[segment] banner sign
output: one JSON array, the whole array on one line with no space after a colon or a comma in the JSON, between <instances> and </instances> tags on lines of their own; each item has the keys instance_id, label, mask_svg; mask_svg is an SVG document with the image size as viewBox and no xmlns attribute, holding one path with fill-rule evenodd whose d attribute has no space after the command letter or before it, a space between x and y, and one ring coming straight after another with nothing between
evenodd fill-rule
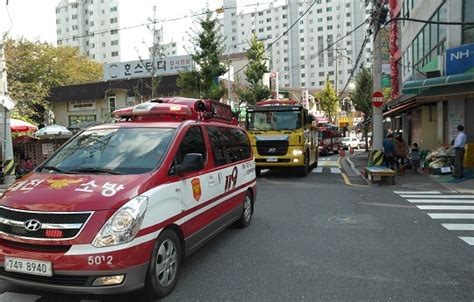
<instances>
[{"instance_id":1,"label":"banner sign","mask_svg":"<svg viewBox=\"0 0 474 302\"><path fill-rule=\"evenodd\" d=\"M468 73L474 73L474 44L469 44L458 47L449 49L446 52L446 75L450 75Z\"/></svg>"},{"instance_id":2,"label":"banner sign","mask_svg":"<svg viewBox=\"0 0 474 302\"><path fill-rule=\"evenodd\" d=\"M111 80L135 78L146 77L152 76L153 70L156 76L167 75L174 75L181 71L190 71L192 68L192 60L190 55L184 55L180 56L175 56L154 60L151 59L123 62L112 63L104 64L103 71L105 81Z\"/></svg>"}]
</instances>

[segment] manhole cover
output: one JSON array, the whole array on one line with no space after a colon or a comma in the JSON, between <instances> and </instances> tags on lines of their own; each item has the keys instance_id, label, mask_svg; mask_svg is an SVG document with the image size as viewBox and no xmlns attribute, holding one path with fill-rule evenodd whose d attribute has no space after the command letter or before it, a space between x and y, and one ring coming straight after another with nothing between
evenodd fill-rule
<instances>
[{"instance_id":1,"label":"manhole cover","mask_svg":"<svg viewBox=\"0 0 474 302\"><path fill-rule=\"evenodd\" d=\"M329 222L336 224L354 224L354 225L362 223L362 220L359 218L347 216L336 216L328 219Z\"/></svg>"}]
</instances>

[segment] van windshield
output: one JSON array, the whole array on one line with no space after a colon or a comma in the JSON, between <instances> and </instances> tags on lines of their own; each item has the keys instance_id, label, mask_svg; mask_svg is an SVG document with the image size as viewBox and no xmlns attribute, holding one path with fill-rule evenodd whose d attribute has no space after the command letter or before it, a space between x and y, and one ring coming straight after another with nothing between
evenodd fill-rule
<instances>
[{"instance_id":1,"label":"van windshield","mask_svg":"<svg viewBox=\"0 0 474 302\"><path fill-rule=\"evenodd\" d=\"M135 174L146 173L158 167L169 145L175 129L165 128L117 128L113 129L87 130L77 136L46 162L39 170L43 172L88 173L129 174Z\"/></svg>"}]
</instances>

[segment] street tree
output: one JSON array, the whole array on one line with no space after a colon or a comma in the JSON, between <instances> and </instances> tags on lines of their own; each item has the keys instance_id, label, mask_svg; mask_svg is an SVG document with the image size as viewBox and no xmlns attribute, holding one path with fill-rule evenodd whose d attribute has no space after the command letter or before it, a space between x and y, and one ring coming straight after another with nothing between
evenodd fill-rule
<instances>
[{"instance_id":1,"label":"street tree","mask_svg":"<svg viewBox=\"0 0 474 302\"><path fill-rule=\"evenodd\" d=\"M11 115L41 124L44 124L44 114L49 108L49 104L46 99L49 95L51 88L59 86L75 84L91 81L96 81L102 79L102 65L84 56L80 55L77 49L65 46L55 46L46 42L32 41L21 38L17 40L10 39L6 40L5 47L6 62L8 73L8 87L11 98L17 103Z\"/></svg>"},{"instance_id":2,"label":"street tree","mask_svg":"<svg viewBox=\"0 0 474 302\"><path fill-rule=\"evenodd\" d=\"M339 105L338 100L335 89L327 77L325 87L321 90L316 93L315 97L319 102L322 111L324 111L327 117L334 121L338 111Z\"/></svg>"},{"instance_id":3,"label":"street tree","mask_svg":"<svg viewBox=\"0 0 474 302\"><path fill-rule=\"evenodd\" d=\"M371 70L366 68L362 68L356 77L356 85L355 89L351 94L351 98L356 110L363 113L365 121L366 121L372 118L372 104L371 99L373 91L373 79ZM368 151L368 139L367 135L368 131L368 123L364 123L364 135L365 139L366 151Z\"/></svg>"},{"instance_id":4,"label":"street tree","mask_svg":"<svg viewBox=\"0 0 474 302\"><path fill-rule=\"evenodd\" d=\"M264 43L258 40L254 33L250 42L249 48L246 52L246 56L249 62L244 74L249 85L247 86L241 86L237 88L236 92L240 100L250 105L252 105L259 101L267 99L271 96L271 89L263 83L263 78L265 74L269 72L264 55Z\"/></svg>"},{"instance_id":5,"label":"street tree","mask_svg":"<svg viewBox=\"0 0 474 302\"><path fill-rule=\"evenodd\" d=\"M210 9L204 10L204 16L200 17L196 20L198 30L191 29L190 40L192 44L192 48L188 51L191 55L193 63L193 69L190 71L180 72L177 82L181 94L190 97L212 99L218 100L224 95L225 89L218 83L218 78L224 74L227 69L224 64L220 63L219 56L223 54L224 50L224 39L219 30L218 24L218 20Z\"/></svg>"}]
</instances>

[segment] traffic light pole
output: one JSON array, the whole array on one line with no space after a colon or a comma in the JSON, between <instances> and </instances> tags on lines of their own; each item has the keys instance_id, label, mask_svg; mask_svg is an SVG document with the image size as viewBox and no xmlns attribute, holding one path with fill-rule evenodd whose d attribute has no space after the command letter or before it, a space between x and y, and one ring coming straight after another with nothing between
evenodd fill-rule
<instances>
[{"instance_id":1,"label":"traffic light pole","mask_svg":"<svg viewBox=\"0 0 474 302\"><path fill-rule=\"evenodd\" d=\"M3 166L4 182L8 185L13 184L15 180L15 168L12 144L12 140L10 123L9 112L13 108L14 104L10 99L8 95L7 82L7 74L5 60L4 50L4 46L3 41L0 40L0 106L1 110L0 115L3 115L1 120L3 128L2 131L3 141L2 139Z\"/></svg>"}]
</instances>

